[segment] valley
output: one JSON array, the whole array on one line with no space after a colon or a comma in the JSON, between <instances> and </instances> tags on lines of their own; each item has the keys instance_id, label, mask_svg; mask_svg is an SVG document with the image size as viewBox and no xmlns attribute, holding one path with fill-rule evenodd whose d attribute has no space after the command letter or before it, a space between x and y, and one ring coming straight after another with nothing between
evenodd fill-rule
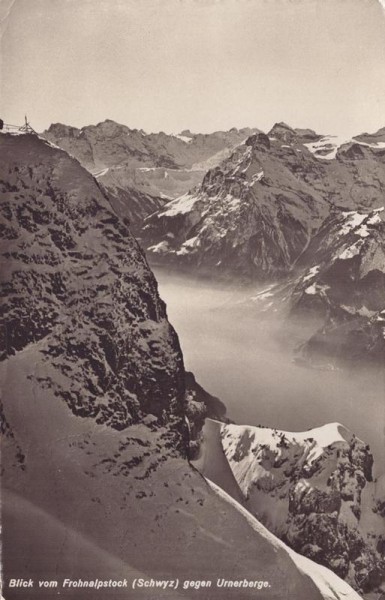
<instances>
[{"instance_id":1,"label":"valley","mask_svg":"<svg viewBox=\"0 0 385 600\"><path fill-rule=\"evenodd\" d=\"M259 288L249 287L243 288L196 279L159 268L154 268L161 296L165 300L169 319L177 330L187 368L193 371L203 386L226 403L228 416L238 424L263 425L289 431L302 431L330 422L341 422L359 437L369 443L379 469L384 455L384 435L385 413L383 372L373 368L350 371L340 370L322 370L299 365L293 362L293 349L301 339L301 329L298 323L294 332L290 328L290 337L284 333L288 327L283 318L259 310L257 305L250 305L250 297L256 296Z\"/></svg>"}]
</instances>

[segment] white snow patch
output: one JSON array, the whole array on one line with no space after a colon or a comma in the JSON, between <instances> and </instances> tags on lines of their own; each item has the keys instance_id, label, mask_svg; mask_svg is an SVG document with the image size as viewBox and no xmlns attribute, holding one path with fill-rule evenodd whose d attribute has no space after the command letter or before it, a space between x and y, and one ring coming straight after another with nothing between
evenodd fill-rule
<instances>
[{"instance_id":1,"label":"white snow patch","mask_svg":"<svg viewBox=\"0 0 385 600\"><path fill-rule=\"evenodd\" d=\"M369 143L361 141L354 139L354 142L364 146L372 148L377 149L385 148L385 142L381 142Z\"/></svg>"},{"instance_id":2,"label":"white snow patch","mask_svg":"<svg viewBox=\"0 0 385 600\"><path fill-rule=\"evenodd\" d=\"M315 285L314 284L305 289L305 293L309 295L316 295L317 293L317 289Z\"/></svg>"},{"instance_id":3,"label":"white snow patch","mask_svg":"<svg viewBox=\"0 0 385 600\"><path fill-rule=\"evenodd\" d=\"M176 216L180 214L186 214L191 211L198 200L197 196L186 193L186 194L172 201L167 204L164 210L158 213L158 217L162 217L164 216L168 217L172 217Z\"/></svg>"},{"instance_id":4,"label":"white snow patch","mask_svg":"<svg viewBox=\"0 0 385 600\"><path fill-rule=\"evenodd\" d=\"M59 146L50 141L49 141L44 138L42 138L39 136L38 135L39 139L43 140L46 144L53 148L61 150L63 149L59 147ZM11 135L20 135L23 133L21 132L16 132Z\"/></svg>"},{"instance_id":5,"label":"white snow patch","mask_svg":"<svg viewBox=\"0 0 385 600\"><path fill-rule=\"evenodd\" d=\"M360 250L364 243L364 239L361 239L356 242L350 246L346 248L343 252L338 255L338 258L342 260L346 260L350 259L359 254Z\"/></svg>"},{"instance_id":6,"label":"white snow patch","mask_svg":"<svg viewBox=\"0 0 385 600\"><path fill-rule=\"evenodd\" d=\"M155 245L149 247L148 250L154 253L162 254L168 252L169 250L169 245L167 241L163 241Z\"/></svg>"},{"instance_id":7,"label":"white snow patch","mask_svg":"<svg viewBox=\"0 0 385 600\"><path fill-rule=\"evenodd\" d=\"M240 200L239 198L235 198L232 194L227 194L226 198L227 206L230 210L234 210L236 208L240 205Z\"/></svg>"},{"instance_id":8,"label":"white snow patch","mask_svg":"<svg viewBox=\"0 0 385 600\"><path fill-rule=\"evenodd\" d=\"M307 147L310 152L320 159L331 160L335 159L338 150L342 145L350 142L352 138L347 138L343 136L336 135L332 136L326 136L315 142L307 143L303 146ZM325 149L330 151L326 154L319 154Z\"/></svg>"},{"instance_id":9,"label":"white snow patch","mask_svg":"<svg viewBox=\"0 0 385 600\"><path fill-rule=\"evenodd\" d=\"M271 292L267 292L259 294L256 296L251 298L254 300L263 300L273 296L273 293Z\"/></svg>"},{"instance_id":10,"label":"white snow patch","mask_svg":"<svg viewBox=\"0 0 385 600\"><path fill-rule=\"evenodd\" d=\"M259 171L259 172L252 175L252 181L251 185L255 185L253 184L261 180L264 175L264 171L262 170Z\"/></svg>"},{"instance_id":11,"label":"white snow patch","mask_svg":"<svg viewBox=\"0 0 385 600\"><path fill-rule=\"evenodd\" d=\"M193 138L186 136L184 136L180 134L173 136L175 137L186 143L190 143L193 139Z\"/></svg>"},{"instance_id":12,"label":"white snow patch","mask_svg":"<svg viewBox=\"0 0 385 600\"><path fill-rule=\"evenodd\" d=\"M258 301L266 299L273 296L273 294L270 290L273 288L273 284L271 285L269 285L269 286L250 298L253 301Z\"/></svg>"},{"instance_id":13,"label":"white snow patch","mask_svg":"<svg viewBox=\"0 0 385 600\"><path fill-rule=\"evenodd\" d=\"M307 275L303 278L303 283L312 279L319 273L320 268L319 266L315 266L311 268L310 268Z\"/></svg>"},{"instance_id":14,"label":"white snow patch","mask_svg":"<svg viewBox=\"0 0 385 600\"><path fill-rule=\"evenodd\" d=\"M361 225L364 220L368 217L368 214L361 214L356 211L345 211L341 213L346 220L340 231L341 235L346 235L355 228Z\"/></svg>"},{"instance_id":15,"label":"white snow patch","mask_svg":"<svg viewBox=\"0 0 385 600\"><path fill-rule=\"evenodd\" d=\"M304 144L317 158L331 160L335 158L338 150L342 145L350 143L356 143L360 145L376 149L385 148L385 142L369 143L364 142L354 139L336 135L337 136L326 136L315 142ZM330 150L327 154L320 154L320 152L325 149Z\"/></svg>"},{"instance_id":16,"label":"white snow patch","mask_svg":"<svg viewBox=\"0 0 385 600\"><path fill-rule=\"evenodd\" d=\"M358 235L363 238L368 237L370 234L369 230L368 232L367 224L362 224L358 230L354 232Z\"/></svg>"},{"instance_id":17,"label":"white snow patch","mask_svg":"<svg viewBox=\"0 0 385 600\"><path fill-rule=\"evenodd\" d=\"M102 177L104 175L109 171L109 167L105 168L100 171L93 173L93 176L96 178Z\"/></svg>"},{"instance_id":18,"label":"white snow patch","mask_svg":"<svg viewBox=\"0 0 385 600\"><path fill-rule=\"evenodd\" d=\"M382 222L382 220L380 216L379 215L379 211L380 213L383 209L383 207L380 209L376 209L375 214L368 219L367 222L368 225L374 225Z\"/></svg>"},{"instance_id":19,"label":"white snow patch","mask_svg":"<svg viewBox=\"0 0 385 600\"><path fill-rule=\"evenodd\" d=\"M200 243L198 236L194 236L196 237L190 238L184 242L181 246L180 250L179 250L175 253L178 255L184 255L189 253L193 249L199 247Z\"/></svg>"}]
</instances>

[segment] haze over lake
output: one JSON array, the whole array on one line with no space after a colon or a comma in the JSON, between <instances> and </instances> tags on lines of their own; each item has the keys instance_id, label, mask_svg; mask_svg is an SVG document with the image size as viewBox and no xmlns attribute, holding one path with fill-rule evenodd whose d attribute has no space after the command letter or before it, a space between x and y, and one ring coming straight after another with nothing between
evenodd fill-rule
<instances>
[{"instance_id":1,"label":"haze over lake","mask_svg":"<svg viewBox=\"0 0 385 600\"><path fill-rule=\"evenodd\" d=\"M212 394L218 396L226 403L229 417L239 424L264 425L290 431L304 430L331 422L341 422L371 446L378 469L383 461L385 413L384 382L382 376L375 372L320 371L293 364L292 351L298 340L285 340L285 345L278 341L276 332L285 333L285 323L269 318L243 302L258 292L257 286L243 290L195 280L182 275L169 274L165 270L154 268L160 293L167 306L168 317L178 333L187 369L193 371L200 384Z\"/></svg>"}]
</instances>

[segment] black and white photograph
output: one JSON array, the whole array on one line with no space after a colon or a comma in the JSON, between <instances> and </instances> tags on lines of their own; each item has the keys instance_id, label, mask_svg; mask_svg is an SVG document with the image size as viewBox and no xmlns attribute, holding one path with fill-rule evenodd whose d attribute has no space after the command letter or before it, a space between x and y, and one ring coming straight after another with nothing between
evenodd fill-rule
<instances>
[{"instance_id":1,"label":"black and white photograph","mask_svg":"<svg viewBox=\"0 0 385 600\"><path fill-rule=\"evenodd\" d=\"M0 473L0 597L4 600L378 600L385 600L385 0L0 0L0 315Z\"/></svg>"}]
</instances>

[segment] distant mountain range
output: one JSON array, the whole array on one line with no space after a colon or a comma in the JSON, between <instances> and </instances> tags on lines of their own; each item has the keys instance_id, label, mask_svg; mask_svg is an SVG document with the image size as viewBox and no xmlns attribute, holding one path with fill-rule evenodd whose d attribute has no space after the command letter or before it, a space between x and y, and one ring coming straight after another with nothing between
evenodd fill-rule
<instances>
[{"instance_id":1,"label":"distant mountain range","mask_svg":"<svg viewBox=\"0 0 385 600\"><path fill-rule=\"evenodd\" d=\"M194 134L187 130L177 135L169 135L162 132L146 134L143 130L132 129L109 120L93 126L87 126L80 129L60 124L53 124L42 134L46 139L62 148L78 159L85 168L90 171L107 190L111 198L116 212L130 220L131 227L137 232L142 220L160 207L166 201L177 197L201 182L205 173L210 167L215 166L235 148L256 130L247 128L239 130L220 131L209 134Z\"/></svg>"},{"instance_id":2,"label":"distant mountain range","mask_svg":"<svg viewBox=\"0 0 385 600\"><path fill-rule=\"evenodd\" d=\"M250 137L217 167L208 171L201 185L179 198L170 202L145 220L141 240L151 263L166 265L212 278L269 285L268 295L261 297L272 311L286 307L291 316L319 318L319 329L301 349L299 358L317 365L331 366L345 361L351 363L369 360L383 365L385 357L384 325L385 269L385 230L383 209L385 201L385 154L384 129L373 135L365 134L341 144L308 130L295 130L280 122L267 134L257 133Z\"/></svg>"}]
</instances>

